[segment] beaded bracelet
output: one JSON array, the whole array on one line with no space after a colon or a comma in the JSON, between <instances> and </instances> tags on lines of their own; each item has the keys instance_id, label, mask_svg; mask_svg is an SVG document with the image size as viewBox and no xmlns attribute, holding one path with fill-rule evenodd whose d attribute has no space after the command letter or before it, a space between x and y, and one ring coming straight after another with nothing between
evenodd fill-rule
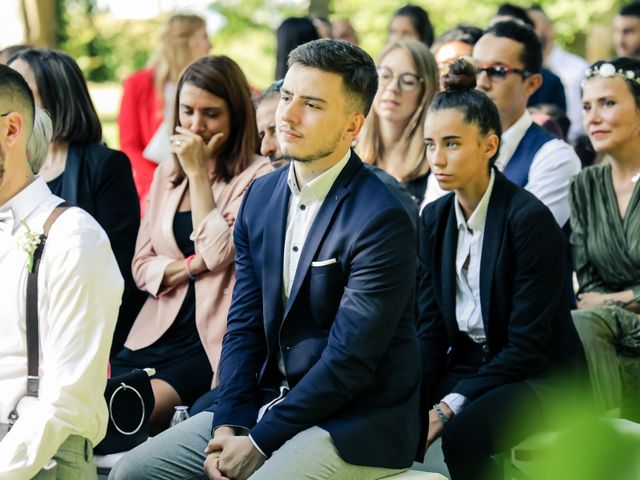
<instances>
[{"instance_id":1,"label":"beaded bracelet","mask_svg":"<svg viewBox=\"0 0 640 480\"><path fill-rule=\"evenodd\" d=\"M433 407L437 414L444 426L449 420L447 416L444 413L438 404L434 404Z\"/></svg>"}]
</instances>

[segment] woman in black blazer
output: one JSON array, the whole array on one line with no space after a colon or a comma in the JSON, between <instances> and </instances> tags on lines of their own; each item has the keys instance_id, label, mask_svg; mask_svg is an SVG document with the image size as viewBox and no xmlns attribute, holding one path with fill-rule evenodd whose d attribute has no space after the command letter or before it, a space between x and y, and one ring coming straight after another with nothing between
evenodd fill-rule
<instances>
[{"instance_id":1,"label":"woman in black blazer","mask_svg":"<svg viewBox=\"0 0 640 480\"><path fill-rule=\"evenodd\" d=\"M490 457L517 444L542 424L547 412L546 405L555 403L558 386L556 372L579 365L580 345L571 321L565 274L566 240L549 210L531 194L511 183L492 166L500 146L501 127L497 108L485 94L475 89L476 74L473 66L461 60L452 65L444 80L445 91L437 95L430 107L425 126L425 142L432 173L443 189L454 192L428 205L422 214L420 228L419 335L423 358L425 398L430 400L428 446L442 434L444 456L453 480L493 478L500 477Z\"/></svg>"},{"instance_id":2,"label":"woman in black blazer","mask_svg":"<svg viewBox=\"0 0 640 480\"><path fill-rule=\"evenodd\" d=\"M94 217L108 235L115 256L125 281L125 288L111 351L111 357L121 349L131 326L146 297L135 286L132 278L131 263L140 222L140 210L129 160L122 152L107 148L102 142L102 128L89 94L87 86L81 71L75 61L64 52L42 49L26 49L9 59L9 65L23 75L33 91L37 106L47 111L51 117L53 128L52 143L39 173L46 181L54 194L82 208Z\"/></svg>"}]
</instances>

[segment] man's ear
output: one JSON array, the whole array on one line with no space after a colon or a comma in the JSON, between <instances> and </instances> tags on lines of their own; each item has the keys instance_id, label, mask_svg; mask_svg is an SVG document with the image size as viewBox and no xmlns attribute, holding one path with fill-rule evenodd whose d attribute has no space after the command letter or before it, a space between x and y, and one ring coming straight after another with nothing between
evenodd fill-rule
<instances>
[{"instance_id":1,"label":"man's ear","mask_svg":"<svg viewBox=\"0 0 640 480\"><path fill-rule=\"evenodd\" d=\"M346 127L345 134L352 138L351 140L355 139L359 134L365 122L365 117L362 113L358 112L354 112L349 115Z\"/></svg>"},{"instance_id":2,"label":"man's ear","mask_svg":"<svg viewBox=\"0 0 640 480\"><path fill-rule=\"evenodd\" d=\"M525 92L528 97L530 97L539 89L543 82L542 75L539 73L535 73L524 79L525 83Z\"/></svg>"},{"instance_id":3,"label":"man's ear","mask_svg":"<svg viewBox=\"0 0 640 480\"><path fill-rule=\"evenodd\" d=\"M8 147L14 147L23 138L25 131L25 119L19 112L11 112L4 117L4 121L0 130L3 143Z\"/></svg>"}]
</instances>

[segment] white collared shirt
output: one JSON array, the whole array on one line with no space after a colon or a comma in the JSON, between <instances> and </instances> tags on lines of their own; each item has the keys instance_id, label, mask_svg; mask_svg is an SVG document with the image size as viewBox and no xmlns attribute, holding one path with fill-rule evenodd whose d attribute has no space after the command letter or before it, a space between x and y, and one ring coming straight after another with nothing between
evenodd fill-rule
<instances>
[{"instance_id":1,"label":"white collared shirt","mask_svg":"<svg viewBox=\"0 0 640 480\"><path fill-rule=\"evenodd\" d=\"M458 237L456 255L456 318L460 332L467 333L475 342L482 342L486 340L480 300L480 268L483 240L488 208L495 180L495 174L492 168L489 184L486 191L470 217L467 221L457 199L454 200L458 231ZM456 393L450 393L442 399L455 414L459 413L467 402L466 396Z\"/></svg>"},{"instance_id":2,"label":"white collared shirt","mask_svg":"<svg viewBox=\"0 0 640 480\"><path fill-rule=\"evenodd\" d=\"M571 146L562 140L558 139L552 139L543 145L534 156L528 174L528 183L523 187L533 194L549 208L560 227L564 226L570 217L569 194L570 181L581 169L580 160ZM494 164L502 172L506 167L526 132L533 122L527 110L518 121L502 134L499 157ZM440 188L434 176L430 175L428 179L427 190L423 206L449 193Z\"/></svg>"},{"instance_id":3,"label":"white collared shirt","mask_svg":"<svg viewBox=\"0 0 640 480\"><path fill-rule=\"evenodd\" d=\"M495 174L492 168L488 186L483 196L468 220L465 219L462 209L457 199L454 203L458 229L458 236L456 256L456 318L460 331L468 334L474 341L479 342L486 340L480 302L480 268L484 230L489 202L495 179Z\"/></svg>"},{"instance_id":4,"label":"white collared shirt","mask_svg":"<svg viewBox=\"0 0 640 480\"><path fill-rule=\"evenodd\" d=\"M81 209L71 208L63 213L52 227L44 249L38 279L38 303L40 347L40 385L38 398L23 398L18 405L19 418L9 433L0 443L0 478L5 480L32 478L70 435L79 435L96 444L104 437L108 419L107 409L103 394L106 384L107 362L123 289L123 281L106 235L97 222ZM17 240L25 234L24 222L32 232L42 233L44 223L52 211L62 200L52 194L42 178L37 178L0 208L0 263L0 422L6 423L9 413L26 391L27 364L26 329L26 315L27 253L18 247Z\"/></svg>"},{"instance_id":5,"label":"white collared shirt","mask_svg":"<svg viewBox=\"0 0 640 480\"><path fill-rule=\"evenodd\" d=\"M584 133L583 122L583 113L581 97L581 84L585 77L585 70L589 67L589 63L582 58L566 51L555 45L551 51L545 63L552 72L559 76L564 86L567 106L567 115L571 122L568 138L571 141L575 140L580 134Z\"/></svg>"},{"instance_id":6,"label":"white collared shirt","mask_svg":"<svg viewBox=\"0 0 640 480\"><path fill-rule=\"evenodd\" d=\"M346 165L351 155L350 148L344 157L333 166L311 181L300 190L295 173L296 162L292 162L289 169L287 182L291 193L288 212L283 261L283 291L285 302L288 300L302 250L308 233L326 196L340 173Z\"/></svg>"}]
</instances>

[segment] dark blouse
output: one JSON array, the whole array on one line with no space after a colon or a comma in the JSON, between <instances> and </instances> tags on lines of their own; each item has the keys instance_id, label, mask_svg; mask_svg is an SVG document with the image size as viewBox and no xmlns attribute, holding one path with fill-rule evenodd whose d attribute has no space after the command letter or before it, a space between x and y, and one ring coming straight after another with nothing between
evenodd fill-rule
<instances>
[{"instance_id":1,"label":"dark blouse","mask_svg":"<svg viewBox=\"0 0 640 480\"><path fill-rule=\"evenodd\" d=\"M610 165L599 165L586 168L573 179L570 192L571 214L571 243L574 265L582 293L592 291L606 293L632 289L635 296L640 295L640 181L636 184L624 217L621 218L613 185Z\"/></svg>"}]
</instances>

